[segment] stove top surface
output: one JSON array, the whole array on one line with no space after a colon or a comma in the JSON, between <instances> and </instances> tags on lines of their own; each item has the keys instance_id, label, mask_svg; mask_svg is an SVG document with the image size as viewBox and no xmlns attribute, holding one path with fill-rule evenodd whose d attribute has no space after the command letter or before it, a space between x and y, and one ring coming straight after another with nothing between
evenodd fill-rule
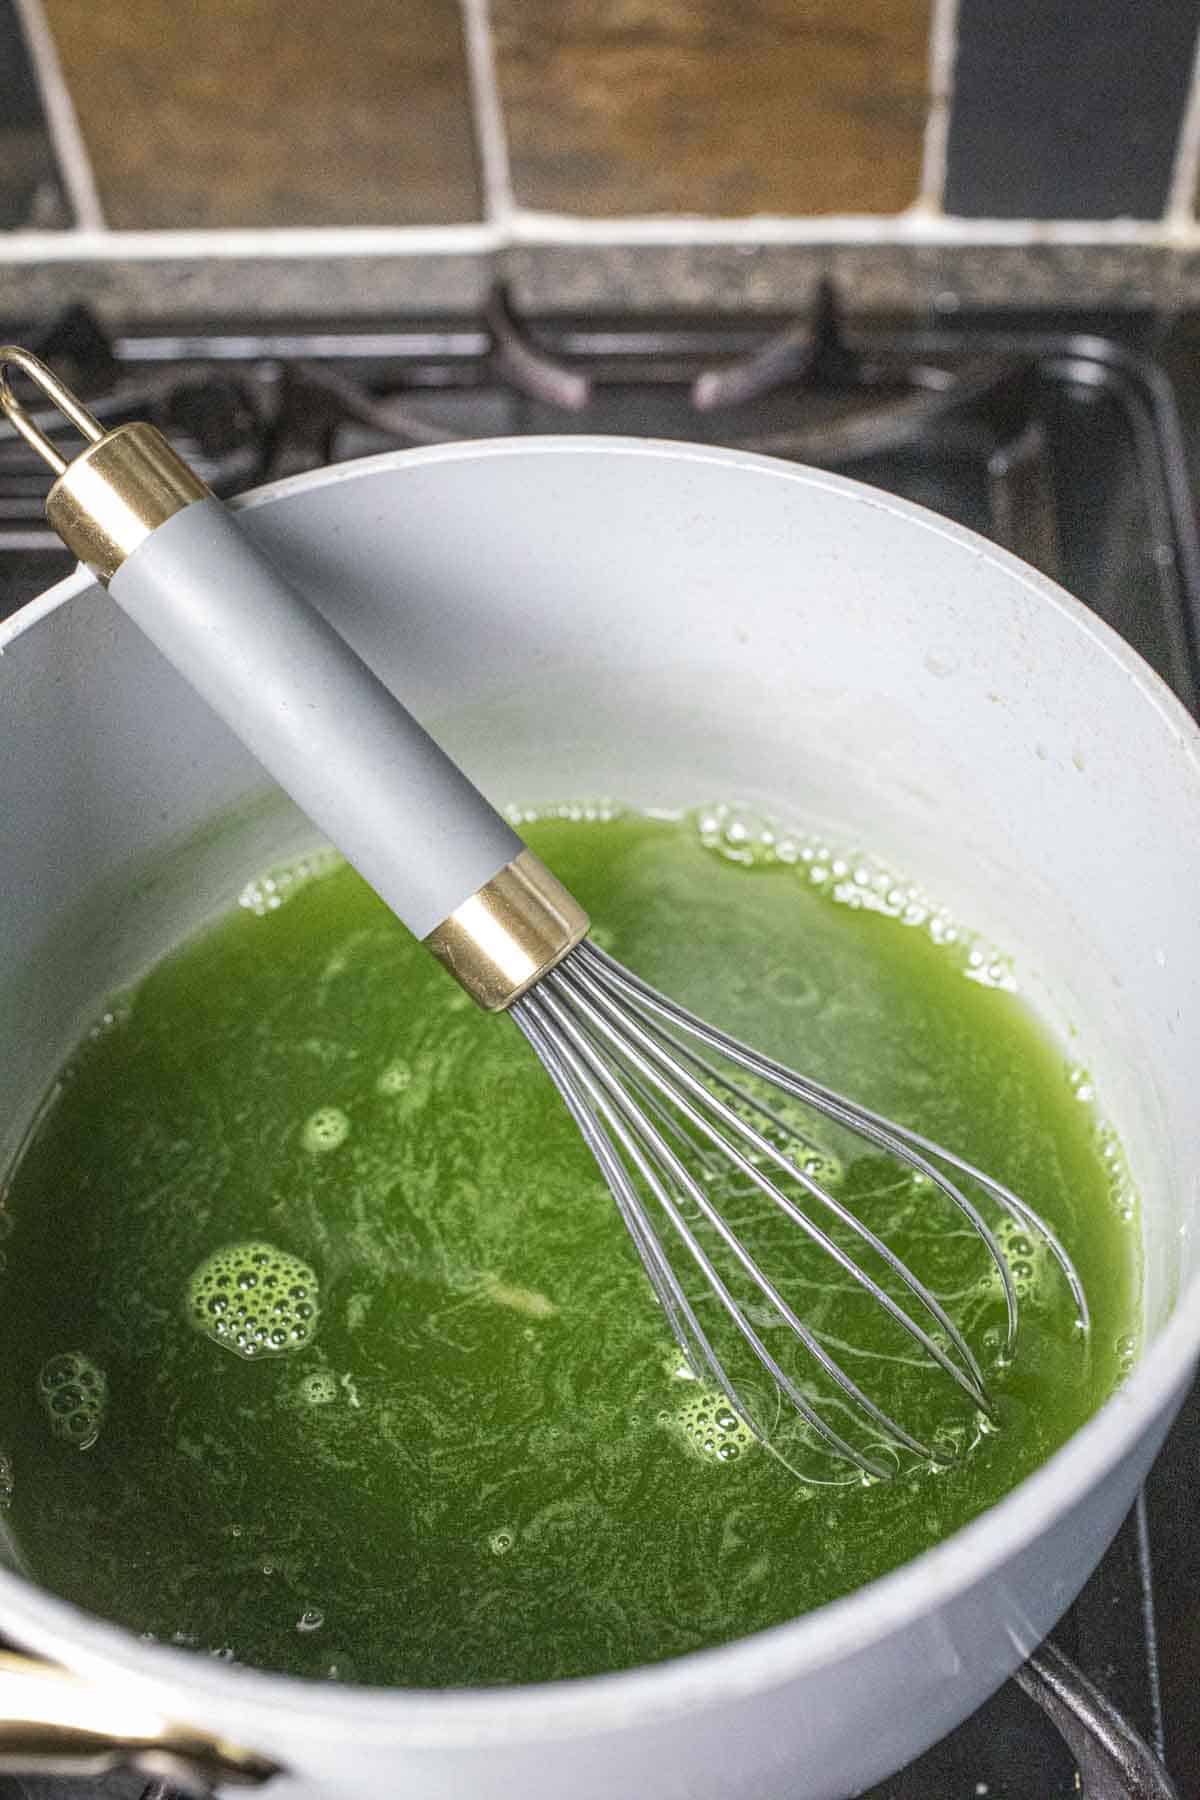
<instances>
[{"instance_id":1,"label":"stove top surface","mask_svg":"<svg viewBox=\"0 0 1200 1800\"><path fill-rule=\"evenodd\" d=\"M1160 346L1147 321L965 319L927 329L885 324L843 326L828 288L799 319L519 319L499 289L484 316L345 329L257 327L107 335L78 307L40 331L10 321L9 333L52 361L106 424L151 417L219 493L399 445L537 432L629 433L736 445L838 470L930 507L1000 542L1078 595L1136 648L1194 712L1200 709L1200 550L1189 469L1189 386L1200 372L1200 345L1185 333ZM1143 1495L1098 1571L1053 1636L1056 1644L1170 1770L1181 1800L1200 1800L1200 1541L1190 1509L1200 1467L1200 1388L1183 1412ZM1121 1770L1094 1747L1116 1729L1092 1710L1093 1748L1073 1751L1016 1680L920 1761L871 1792L874 1800L1165 1800L1170 1788ZM16 441L0 441L0 618L70 571L72 561L41 521L42 470ZM90 1783L0 1776L0 1800L167 1800L162 1786L125 1773Z\"/></svg>"}]
</instances>

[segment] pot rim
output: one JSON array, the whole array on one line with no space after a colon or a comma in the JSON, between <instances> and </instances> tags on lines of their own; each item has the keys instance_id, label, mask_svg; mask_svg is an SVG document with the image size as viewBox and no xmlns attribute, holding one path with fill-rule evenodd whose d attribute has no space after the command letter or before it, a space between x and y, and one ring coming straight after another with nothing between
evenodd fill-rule
<instances>
[{"instance_id":1,"label":"pot rim","mask_svg":"<svg viewBox=\"0 0 1200 1800\"><path fill-rule=\"evenodd\" d=\"M1200 1351L1200 1275L1198 1270L1178 1294L1172 1315L1124 1384L1064 1446L988 1511L900 1568L819 1609L727 1644L621 1672L537 1684L438 1690L338 1686L225 1663L139 1637L47 1592L23 1576L0 1570L0 1621L24 1645L86 1676L134 1679L142 1693L158 1692L177 1713L182 1695L208 1704L205 1710L277 1727L269 1735L294 1741L339 1727L362 1740L426 1746L526 1742L632 1727L654 1717L681 1715L747 1691L778 1686L876 1643L995 1573L1029 1541L1055 1523L1119 1461L1180 1395ZM834 498L883 510L912 527L952 540L1063 615L1119 668L1174 741L1182 764L1200 788L1200 729L1166 685L1115 632L1057 584L971 531L916 505L845 477L745 451L663 440L613 436L496 438L390 452L282 479L241 495L233 504L246 509L385 470L521 456L600 455L690 461L731 468L825 490ZM81 567L0 625L0 650L93 585ZM1022 1656L1036 1647L1032 1642L1013 1646Z\"/></svg>"}]
</instances>

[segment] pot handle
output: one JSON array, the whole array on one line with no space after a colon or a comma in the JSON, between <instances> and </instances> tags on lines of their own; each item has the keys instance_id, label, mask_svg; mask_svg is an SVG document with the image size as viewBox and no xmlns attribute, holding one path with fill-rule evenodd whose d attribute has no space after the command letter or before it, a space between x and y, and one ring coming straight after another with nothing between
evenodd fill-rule
<instances>
[{"instance_id":1,"label":"pot handle","mask_svg":"<svg viewBox=\"0 0 1200 1800\"><path fill-rule=\"evenodd\" d=\"M129 1768L194 1795L209 1796L216 1787L259 1787L280 1771L276 1764L252 1752L171 1721L117 1685L89 1681L49 1662L10 1653L0 1653L0 1774L94 1777Z\"/></svg>"},{"instance_id":2,"label":"pot handle","mask_svg":"<svg viewBox=\"0 0 1200 1800\"><path fill-rule=\"evenodd\" d=\"M1051 1720L1077 1763L1082 1800L1179 1800L1177 1789L1158 1758L1116 1708L1049 1639L1015 1674L1014 1680Z\"/></svg>"}]
</instances>

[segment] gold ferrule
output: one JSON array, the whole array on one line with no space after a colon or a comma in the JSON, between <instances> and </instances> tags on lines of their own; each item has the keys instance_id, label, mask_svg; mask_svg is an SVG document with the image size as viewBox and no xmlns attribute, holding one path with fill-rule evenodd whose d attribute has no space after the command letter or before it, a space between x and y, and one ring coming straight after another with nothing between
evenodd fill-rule
<instances>
[{"instance_id":1,"label":"gold ferrule","mask_svg":"<svg viewBox=\"0 0 1200 1800\"><path fill-rule=\"evenodd\" d=\"M485 1011L505 1010L568 954L587 932L590 919L573 897L533 853L525 849L427 936L423 943Z\"/></svg>"},{"instance_id":2,"label":"gold ferrule","mask_svg":"<svg viewBox=\"0 0 1200 1800\"><path fill-rule=\"evenodd\" d=\"M110 431L67 464L46 497L46 512L49 522L71 550L106 585L124 562L161 524L194 501L209 497L210 490L177 455L159 429L147 423L131 423Z\"/></svg>"}]
</instances>

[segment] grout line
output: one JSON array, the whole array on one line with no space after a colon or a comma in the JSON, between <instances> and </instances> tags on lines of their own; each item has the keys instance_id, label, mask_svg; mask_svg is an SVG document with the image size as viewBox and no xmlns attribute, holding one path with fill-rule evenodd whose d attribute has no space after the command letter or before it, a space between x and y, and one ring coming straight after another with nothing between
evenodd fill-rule
<instances>
[{"instance_id":1,"label":"grout line","mask_svg":"<svg viewBox=\"0 0 1200 1800\"><path fill-rule=\"evenodd\" d=\"M517 209L513 213L509 228L513 243L554 247L715 246L746 247L855 245L870 248L929 246L1156 246L1178 241L1178 234L1168 234L1161 221L969 219L913 210L898 215L758 216L726 218L677 215L589 218ZM1200 244L1200 226L1192 225L1191 238Z\"/></svg>"},{"instance_id":2,"label":"grout line","mask_svg":"<svg viewBox=\"0 0 1200 1800\"><path fill-rule=\"evenodd\" d=\"M944 211L948 140L953 99L958 37L959 0L934 0L929 43L929 104L923 142L922 161L916 210L939 215Z\"/></svg>"},{"instance_id":3,"label":"grout line","mask_svg":"<svg viewBox=\"0 0 1200 1800\"><path fill-rule=\"evenodd\" d=\"M501 243L498 231L486 223L381 227L323 227L162 230L19 231L0 232L0 264L122 262L281 259L406 256L481 255L493 253Z\"/></svg>"},{"instance_id":4,"label":"grout line","mask_svg":"<svg viewBox=\"0 0 1200 1800\"><path fill-rule=\"evenodd\" d=\"M506 122L497 69L489 0L460 0L473 124L480 175L485 222L501 231L506 227L515 210Z\"/></svg>"},{"instance_id":5,"label":"grout line","mask_svg":"<svg viewBox=\"0 0 1200 1800\"><path fill-rule=\"evenodd\" d=\"M514 208L508 220L435 225L364 227L269 227L169 230L17 230L0 233L0 266L31 263L122 262L403 256L486 255L511 244L554 249L729 248L750 253L758 249L850 246L866 249L1078 247L1082 249L1143 246L1200 249L1200 222L1193 219L1171 229L1162 221L996 220L968 219L911 211L901 215L769 216L722 218L663 215L589 219Z\"/></svg>"},{"instance_id":6,"label":"grout line","mask_svg":"<svg viewBox=\"0 0 1200 1800\"><path fill-rule=\"evenodd\" d=\"M89 156L41 0L16 0L16 8L35 70L59 170L79 228L88 231L104 231L105 219Z\"/></svg>"},{"instance_id":7,"label":"grout line","mask_svg":"<svg viewBox=\"0 0 1200 1800\"><path fill-rule=\"evenodd\" d=\"M1195 203L1198 178L1200 174L1200 31L1198 31L1188 96L1181 121L1169 186L1164 221L1174 234L1186 234L1195 224Z\"/></svg>"}]
</instances>

